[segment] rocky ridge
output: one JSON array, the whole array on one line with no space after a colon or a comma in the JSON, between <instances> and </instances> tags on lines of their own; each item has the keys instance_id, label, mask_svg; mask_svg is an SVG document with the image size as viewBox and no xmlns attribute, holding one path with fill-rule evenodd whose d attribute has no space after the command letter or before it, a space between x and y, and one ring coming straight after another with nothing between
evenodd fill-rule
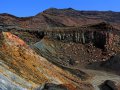
<instances>
[{"instance_id":1,"label":"rocky ridge","mask_svg":"<svg viewBox=\"0 0 120 90\"><path fill-rule=\"evenodd\" d=\"M30 28L37 29L48 28L57 27L74 26L79 26L91 24L94 24L102 22L109 22L113 26L118 29L120 29L119 24L120 20L119 16L120 14L119 12L105 11L107 12L103 11L80 11L69 8L67 9L61 9L51 8L49 9L48 9L34 16L25 18L23 17L17 17L12 15L6 14L5 13L0 15L0 21L2 25L2 23L6 24L18 26L22 28Z\"/></svg>"}]
</instances>

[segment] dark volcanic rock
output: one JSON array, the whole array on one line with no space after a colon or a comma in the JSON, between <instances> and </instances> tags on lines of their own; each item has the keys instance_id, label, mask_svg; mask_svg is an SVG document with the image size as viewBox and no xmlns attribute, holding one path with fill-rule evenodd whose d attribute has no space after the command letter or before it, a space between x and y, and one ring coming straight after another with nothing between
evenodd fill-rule
<instances>
[{"instance_id":1,"label":"dark volcanic rock","mask_svg":"<svg viewBox=\"0 0 120 90\"><path fill-rule=\"evenodd\" d=\"M51 38L66 42L72 42L86 44L91 43L96 47L106 51L108 49L113 49L113 46L117 44L117 42L118 44L120 40L119 37L119 31L115 32L116 31L110 24L103 22L101 23L100 23L93 25L88 25L81 27L61 28L54 29L50 31L47 31L46 30L45 35Z\"/></svg>"},{"instance_id":2,"label":"dark volcanic rock","mask_svg":"<svg viewBox=\"0 0 120 90\"><path fill-rule=\"evenodd\" d=\"M116 82L110 80L106 80L100 87L100 90L120 90L119 85L116 84Z\"/></svg>"}]
</instances>

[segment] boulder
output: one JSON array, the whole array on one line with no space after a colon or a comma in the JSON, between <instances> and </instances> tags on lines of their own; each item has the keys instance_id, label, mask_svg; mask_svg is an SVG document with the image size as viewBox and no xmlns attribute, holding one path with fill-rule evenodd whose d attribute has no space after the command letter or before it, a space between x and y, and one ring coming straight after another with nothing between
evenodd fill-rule
<instances>
[{"instance_id":1,"label":"boulder","mask_svg":"<svg viewBox=\"0 0 120 90\"><path fill-rule=\"evenodd\" d=\"M120 90L120 85L119 84L115 82L110 80L106 80L101 86L100 84L100 90Z\"/></svg>"}]
</instances>

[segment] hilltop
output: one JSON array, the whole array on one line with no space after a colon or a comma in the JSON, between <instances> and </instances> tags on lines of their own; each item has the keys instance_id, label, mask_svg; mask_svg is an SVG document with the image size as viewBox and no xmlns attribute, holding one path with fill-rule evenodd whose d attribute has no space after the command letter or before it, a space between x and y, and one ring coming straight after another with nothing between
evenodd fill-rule
<instances>
[{"instance_id":1,"label":"hilltop","mask_svg":"<svg viewBox=\"0 0 120 90\"><path fill-rule=\"evenodd\" d=\"M104 11L80 11L72 9L73 8L63 9L50 8L34 16L30 17L18 17L8 14L0 14L0 23L3 24L1 23L8 24L18 26L24 28L40 29L43 28L59 27L74 26L79 26L91 24L94 24L102 22L107 22L111 24L118 29L120 29L120 24L119 26L120 20L120 12Z\"/></svg>"}]
</instances>

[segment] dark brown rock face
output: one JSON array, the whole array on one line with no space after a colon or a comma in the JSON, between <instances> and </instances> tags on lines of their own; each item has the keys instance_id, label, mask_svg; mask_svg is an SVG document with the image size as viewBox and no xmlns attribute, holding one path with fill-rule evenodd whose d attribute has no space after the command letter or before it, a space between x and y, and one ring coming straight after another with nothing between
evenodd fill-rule
<instances>
[{"instance_id":1,"label":"dark brown rock face","mask_svg":"<svg viewBox=\"0 0 120 90\"><path fill-rule=\"evenodd\" d=\"M109 44L110 40L109 42L109 33L104 31L82 31L84 32L78 31L73 31L69 32L68 30L68 32L64 31L65 32L59 32L47 33L47 37L48 36L52 38L66 42L71 42L80 43L84 44L93 43L94 46L98 48L104 49L105 47L105 45Z\"/></svg>"},{"instance_id":2,"label":"dark brown rock face","mask_svg":"<svg viewBox=\"0 0 120 90\"><path fill-rule=\"evenodd\" d=\"M47 36L51 38L66 42L72 42L86 44L91 43L96 47L101 49L106 50L111 48L118 43L119 43L119 37L118 33L116 33L114 32L114 28L110 25L106 23L102 22L104 23L101 23L94 25L83 27L73 28L75 27L71 28L69 28L63 29L65 28L59 29L59 28L55 30L45 32L45 36Z\"/></svg>"}]
</instances>

